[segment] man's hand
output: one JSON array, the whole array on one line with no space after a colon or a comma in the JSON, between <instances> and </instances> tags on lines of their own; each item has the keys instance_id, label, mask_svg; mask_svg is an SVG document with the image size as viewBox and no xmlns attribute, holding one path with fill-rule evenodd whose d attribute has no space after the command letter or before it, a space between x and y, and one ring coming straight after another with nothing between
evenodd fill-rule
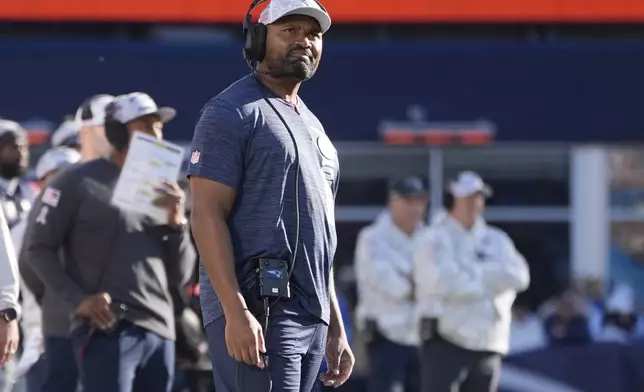
<instances>
[{"instance_id":1,"label":"man's hand","mask_svg":"<svg viewBox=\"0 0 644 392\"><path fill-rule=\"evenodd\" d=\"M115 317L110 308L111 302L112 302L111 297L108 293L99 293L86 298L80 304L76 310L76 314L90 319L94 325L102 330L105 330L113 327L116 321Z\"/></svg>"},{"instance_id":2,"label":"man's hand","mask_svg":"<svg viewBox=\"0 0 644 392\"><path fill-rule=\"evenodd\" d=\"M326 373L321 374L320 378L326 386L337 388L343 385L350 378L355 362L355 358L349 345L346 336L343 334L338 337L329 336L326 347L326 359L328 369Z\"/></svg>"},{"instance_id":3,"label":"man's hand","mask_svg":"<svg viewBox=\"0 0 644 392\"><path fill-rule=\"evenodd\" d=\"M19 333L18 322L15 320L8 322L0 319L0 366L3 366L7 362L12 359L18 347L19 339Z\"/></svg>"},{"instance_id":4,"label":"man's hand","mask_svg":"<svg viewBox=\"0 0 644 392\"><path fill-rule=\"evenodd\" d=\"M226 315L225 339L229 355L239 362L244 362L249 365L254 365L263 368L264 366L260 353L266 352L262 328L260 324L257 320L249 311L245 310L232 315Z\"/></svg>"},{"instance_id":5,"label":"man's hand","mask_svg":"<svg viewBox=\"0 0 644 392\"><path fill-rule=\"evenodd\" d=\"M178 184L165 181L160 188L156 189L159 195L154 201L155 206L166 209L168 213L168 224L170 227L177 228L181 226L185 218L185 194Z\"/></svg>"}]
</instances>

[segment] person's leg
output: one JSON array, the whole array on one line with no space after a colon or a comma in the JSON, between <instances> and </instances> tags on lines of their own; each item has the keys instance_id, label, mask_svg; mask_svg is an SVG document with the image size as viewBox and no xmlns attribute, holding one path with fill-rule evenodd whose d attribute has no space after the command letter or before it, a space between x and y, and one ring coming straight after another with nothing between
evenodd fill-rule
<instances>
[{"instance_id":1,"label":"person's leg","mask_svg":"<svg viewBox=\"0 0 644 392\"><path fill-rule=\"evenodd\" d=\"M369 361L368 392L400 392L405 391L407 360L408 351L406 347L390 341L380 334L375 334L374 339L368 345L367 349Z\"/></svg>"},{"instance_id":2,"label":"person's leg","mask_svg":"<svg viewBox=\"0 0 644 392\"><path fill-rule=\"evenodd\" d=\"M239 392L257 392L268 391L272 382L272 391L291 392L301 392L302 362L314 341L319 345L320 334L326 334L326 329L318 329L320 321L297 308L292 299L277 305L271 313L268 330L265 339L268 361L268 365L266 370L243 364L239 365L228 353L225 341L225 316L205 327L211 353L216 392L238 392L237 381L239 379ZM313 370L307 369L308 373L318 372L320 359L311 359L310 364L317 363L317 369ZM306 382L309 383L309 376L305 376ZM284 309L290 306L288 314ZM297 309L298 313L292 310Z\"/></svg>"},{"instance_id":3,"label":"person's leg","mask_svg":"<svg viewBox=\"0 0 644 392\"><path fill-rule=\"evenodd\" d=\"M421 392L460 392L459 388L466 377L472 358L468 356L464 350L440 338L422 344L420 357L421 387Z\"/></svg>"},{"instance_id":4,"label":"person's leg","mask_svg":"<svg viewBox=\"0 0 644 392\"><path fill-rule=\"evenodd\" d=\"M420 352L418 347L410 346L405 346L405 355L406 359L405 374L405 392L420 392L420 383L419 360Z\"/></svg>"},{"instance_id":5,"label":"person's leg","mask_svg":"<svg viewBox=\"0 0 644 392\"><path fill-rule=\"evenodd\" d=\"M145 333L146 347L146 353L138 370L135 375L133 392L169 392L172 390L175 367L175 343L154 333L146 331Z\"/></svg>"},{"instance_id":6,"label":"person's leg","mask_svg":"<svg viewBox=\"0 0 644 392\"><path fill-rule=\"evenodd\" d=\"M25 376L26 392L42 392L45 378L46 365L44 356L41 356L39 360L34 364L32 366L26 374ZM74 392L74 390L71 391Z\"/></svg>"},{"instance_id":7,"label":"person's leg","mask_svg":"<svg viewBox=\"0 0 644 392\"><path fill-rule=\"evenodd\" d=\"M321 390L322 385L319 381L319 376L322 362L325 356L328 326L320 322L314 327L314 333L312 334L310 342L308 346L308 351L302 359L300 387L300 392L316 392Z\"/></svg>"},{"instance_id":8,"label":"person's leg","mask_svg":"<svg viewBox=\"0 0 644 392\"><path fill-rule=\"evenodd\" d=\"M476 353L477 358L470 368L468 375L461 388L461 392L497 392L501 368L501 357L499 354L489 353Z\"/></svg>"},{"instance_id":9,"label":"person's leg","mask_svg":"<svg viewBox=\"0 0 644 392\"><path fill-rule=\"evenodd\" d=\"M44 383L42 389L43 392L62 392L75 391L79 382L78 371L78 366L72 343L70 339L63 337L45 336L44 374Z\"/></svg>"},{"instance_id":10,"label":"person's leg","mask_svg":"<svg viewBox=\"0 0 644 392\"><path fill-rule=\"evenodd\" d=\"M116 331L108 334L97 332L89 337L86 331L74 331L72 339L78 359L81 382L83 391L90 392L131 392L136 369L140 364L144 355L145 343L145 335L142 330L127 322L122 322Z\"/></svg>"},{"instance_id":11,"label":"person's leg","mask_svg":"<svg viewBox=\"0 0 644 392\"><path fill-rule=\"evenodd\" d=\"M240 363L228 354L225 338L225 327L226 323L225 316L206 326L206 333L211 354L215 391L220 392L269 392L267 391L299 392L301 355L278 355L269 352L268 369L260 369L255 366ZM269 333L276 334L278 328L274 324L269 327ZM267 346L269 346L267 337ZM272 381L272 390L270 387Z\"/></svg>"}]
</instances>

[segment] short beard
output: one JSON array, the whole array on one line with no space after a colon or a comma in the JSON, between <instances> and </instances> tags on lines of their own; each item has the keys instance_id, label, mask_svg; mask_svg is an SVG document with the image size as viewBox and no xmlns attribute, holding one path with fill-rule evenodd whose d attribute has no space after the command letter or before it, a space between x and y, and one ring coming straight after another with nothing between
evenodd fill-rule
<instances>
[{"instance_id":1,"label":"short beard","mask_svg":"<svg viewBox=\"0 0 644 392\"><path fill-rule=\"evenodd\" d=\"M12 180L12 179L24 176L26 173L27 168L26 168L19 163L8 163L0 162L0 175L4 178L8 180Z\"/></svg>"},{"instance_id":2,"label":"short beard","mask_svg":"<svg viewBox=\"0 0 644 392\"><path fill-rule=\"evenodd\" d=\"M269 72L269 75L275 78L291 78L300 81L305 81L314 76L318 66L318 59L310 59L310 62L299 58L295 59L289 57L290 52L284 56L276 55L267 59L267 64Z\"/></svg>"}]
</instances>

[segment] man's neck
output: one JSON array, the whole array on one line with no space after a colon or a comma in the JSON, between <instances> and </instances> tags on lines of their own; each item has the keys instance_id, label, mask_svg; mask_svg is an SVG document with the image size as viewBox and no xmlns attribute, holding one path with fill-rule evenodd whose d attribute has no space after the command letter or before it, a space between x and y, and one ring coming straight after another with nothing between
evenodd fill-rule
<instances>
[{"instance_id":1,"label":"man's neck","mask_svg":"<svg viewBox=\"0 0 644 392\"><path fill-rule=\"evenodd\" d=\"M408 236L411 237L414 233L416 229L416 225L414 224L410 224L407 222L405 222L392 216L392 221L396 227Z\"/></svg>"},{"instance_id":2,"label":"man's neck","mask_svg":"<svg viewBox=\"0 0 644 392\"><path fill-rule=\"evenodd\" d=\"M102 158L103 157L101 153L99 153L96 149L86 148L82 148L80 154L81 152L81 162L85 162L93 160Z\"/></svg>"},{"instance_id":3,"label":"man's neck","mask_svg":"<svg viewBox=\"0 0 644 392\"><path fill-rule=\"evenodd\" d=\"M260 81L275 92L280 97L293 104L297 104L297 95L301 83L302 82L292 78L275 78L269 75L257 72L255 74Z\"/></svg>"},{"instance_id":4,"label":"man's neck","mask_svg":"<svg viewBox=\"0 0 644 392\"><path fill-rule=\"evenodd\" d=\"M471 219L471 218L459 213L456 211L452 211L451 214L452 218L458 222L465 228L470 231L474 226L476 222L476 220Z\"/></svg>"},{"instance_id":5,"label":"man's neck","mask_svg":"<svg viewBox=\"0 0 644 392\"><path fill-rule=\"evenodd\" d=\"M127 148L122 151L112 150L109 156L109 161L115 165L119 167L123 167L127 154Z\"/></svg>"}]
</instances>

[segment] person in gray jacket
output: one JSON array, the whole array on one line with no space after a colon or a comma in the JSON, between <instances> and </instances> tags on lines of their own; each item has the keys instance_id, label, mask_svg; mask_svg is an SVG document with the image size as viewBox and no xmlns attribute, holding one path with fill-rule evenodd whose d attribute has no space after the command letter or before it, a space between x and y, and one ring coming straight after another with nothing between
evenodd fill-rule
<instances>
[{"instance_id":1,"label":"person in gray jacket","mask_svg":"<svg viewBox=\"0 0 644 392\"><path fill-rule=\"evenodd\" d=\"M501 368L501 356L508 352L512 305L518 292L525 290L529 284L529 269L523 256L518 252L509 236L499 229L488 225L482 217L486 197L491 194L491 190L475 172L462 172L450 186L449 190L454 199L450 213L438 220L419 236L415 245L414 268L418 317L420 321L422 392L496 392Z\"/></svg>"},{"instance_id":2,"label":"person in gray jacket","mask_svg":"<svg viewBox=\"0 0 644 392\"><path fill-rule=\"evenodd\" d=\"M29 217L29 238L26 245L27 260L51 292L73 310L72 340L79 365L83 390L94 392L113 392L130 391L169 392L173 381L175 328L173 308L169 287L182 287L191 276L195 263L195 252L185 227L184 194L176 183L159 184L156 205L167 210L167 220L159 221L139 213L120 209L111 203L111 198L127 154L129 141L134 131L139 131L161 139L163 124L175 116L174 108L159 108L147 94L133 93L118 97L106 107L105 122L106 136L114 149L108 158L97 159L73 167L55 177L40 194Z\"/></svg>"},{"instance_id":3,"label":"person in gray jacket","mask_svg":"<svg viewBox=\"0 0 644 392\"><path fill-rule=\"evenodd\" d=\"M76 361L72 343L69 337L71 319L69 315L74 311L50 290L46 290L44 282L40 279L26 259L26 252L24 248L19 253L20 271L25 284L32 292L42 307L42 325L46 355L44 377L44 392L74 392L79 381L78 368ZM105 136L104 123L106 106L115 98L111 95L97 94L86 99L78 108L74 119L64 122L52 136L51 144L55 147L66 146L72 148L77 148L81 156L79 161L86 162L100 158L108 153L110 149ZM49 151L50 158L42 157L36 169L36 174L42 188L46 185L45 180L51 179L56 171L62 167L56 165L55 170L46 168L53 163L62 163L52 157L65 158L65 154L61 155ZM63 161L70 159L69 155ZM72 158L77 161L76 157Z\"/></svg>"}]
</instances>

